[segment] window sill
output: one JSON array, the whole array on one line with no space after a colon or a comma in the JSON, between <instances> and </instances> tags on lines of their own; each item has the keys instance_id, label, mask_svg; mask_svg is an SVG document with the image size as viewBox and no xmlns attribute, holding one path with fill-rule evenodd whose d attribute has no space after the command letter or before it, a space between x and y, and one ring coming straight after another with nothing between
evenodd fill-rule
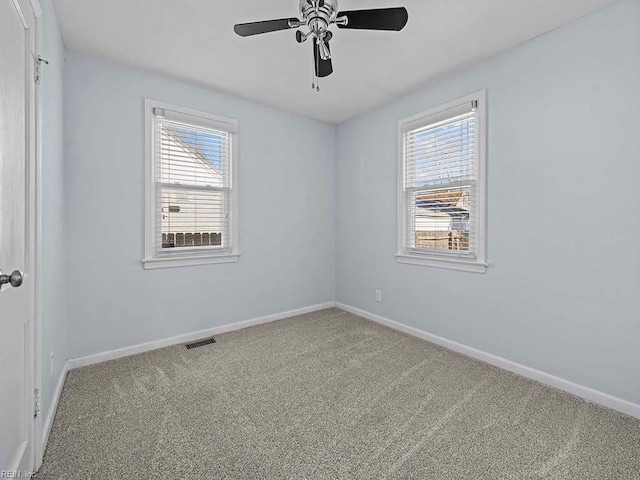
<instances>
[{"instance_id":1,"label":"window sill","mask_svg":"<svg viewBox=\"0 0 640 480\"><path fill-rule=\"evenodd\" d=\"M482 274L486 273L488 265L485 263L480 262L454 258L448 258L417 255L396 254L396 258L399 263L423 266L469 272Z\"/></svg>"},{"instance_id":2,"label":"window sill","mask_svg":"<svg viewBox=\"0 0 640 480\"><path fill-rule=\"evenodd\" d=\"M171 257L155 258L149 258L141 260L145 270L155 269L205 265L213 264L234 263L239 261L240 254L221 254L217 255L180 256Z\"/></svg>"}]
</instances>

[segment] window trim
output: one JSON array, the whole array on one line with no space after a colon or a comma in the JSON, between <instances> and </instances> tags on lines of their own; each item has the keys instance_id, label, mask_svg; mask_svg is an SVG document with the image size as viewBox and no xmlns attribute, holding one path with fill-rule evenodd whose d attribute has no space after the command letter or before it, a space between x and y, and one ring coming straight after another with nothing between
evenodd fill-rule
<instances>
[{"instance_id":1,"label":"window trim","mask_svg":"<svg viewBox=\"0 0 640 480\"><path fill-rule=\"evenodd\" d=\"M152 269L238 262L240 255L239 249L238 216L238 121L234 119L151 99L146 97L144 101L145 117L145 244L144 256L142 263L145 269ZM212 123L229 131L232 137L231 142L232 152L231 156L232 184L230 192L230 210L229 235L231 250L223 253L213 253L211 248L196 254L193 249L183 252L157 252L155 235L157 218L156 171L154 123L154 112L156 108L170 111L176 114L203 119L203 126Z\"/></svg>"},{"instance_id":2,"label":"window trim","mask_svg":"<svg viewBox=\"0 0 640 480\"><path fill-rule=\"evenodd\" d=\"M485 273L488 267L487 258L487 148L487 90L481 90L401 120L397 124L397 249L395 257L399 263L441 268L478 273ZM405 233L406 211L404 203L404 155L403 142L405 132L430 123L435 118L446 111L474 101L477 102L476 133L477 154L476 163L477 210L476 214L477 222L477 238L478 246L477 253L474 258L470 258L431 251L418 253L413 249L405 248Z\"/></svg>"}]
</instances>

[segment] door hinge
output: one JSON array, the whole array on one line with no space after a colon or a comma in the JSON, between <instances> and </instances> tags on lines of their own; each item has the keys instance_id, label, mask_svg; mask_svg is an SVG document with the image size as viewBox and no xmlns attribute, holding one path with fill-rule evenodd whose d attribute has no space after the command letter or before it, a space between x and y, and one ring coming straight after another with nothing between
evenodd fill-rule
<instances>
[{"instance_id":1,"label":"door hinge","mask_svg":"<svg viewBox=\"0 0 640 480\"><path fill-rule=\"evenodd\" d=\"M42 57L38 56L35 60L35 70L34 79L35 83L39 84L41 83L42 75L41 65L43 63L47 65L50 63Z\"/></svg>"},{"instance_id":2,"label":"door hinge","mask_svg":"<svg viewBox=\"0 0 640 480\"><path fill-rule=\"evenodd\" d=\"M41 397L39 388L35 388L34 391L34 418L35 418L39 417L40 413Z\"/></svg>"}]
</instances>

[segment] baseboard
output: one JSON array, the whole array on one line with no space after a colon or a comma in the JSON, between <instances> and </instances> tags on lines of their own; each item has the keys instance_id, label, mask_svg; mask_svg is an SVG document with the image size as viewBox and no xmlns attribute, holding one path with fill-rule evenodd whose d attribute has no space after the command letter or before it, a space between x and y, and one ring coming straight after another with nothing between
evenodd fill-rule
<instances>
[{"instance_id":1,"label":"baseboard","mask_svg":"<svg viewBox=\"0 0 640 480\"><path fill-rule=\"evenodd\" d=\"M211 336L220 334L282 319L334 307L335 302L328 302L320 304L270 315L207 329L141 344L131 346L68 360L68 366L70 370L103 362L133 355L157 349L188 342Z\"/></svg>"},{"instance_id":2,"label":"baseboard","mask_svg":"<svg viewBox=\"0 0 640 480\"><path fill-rule=\"evenodd\" d=\"M53 423L60 399L69 367L69 362L67 361L63 366L54 394L47 416L45 417L42 432L42 452L44 454L53 424Z\"/></svg>"},{"instance_id":3,"label":"baseboard","mask_svg":"<svg viewBox=\"0 0 640 480\"><path fill-rule=\"evenodd\" d=\"M531 379L582 398L590 402L598 404L640 419L640 405L585 386L580 385L564 379L474 348L400 323L360 309L337 302L334 304L338 308L394 329L439 345L454 351Z\"/></svg>"}]
</instances>

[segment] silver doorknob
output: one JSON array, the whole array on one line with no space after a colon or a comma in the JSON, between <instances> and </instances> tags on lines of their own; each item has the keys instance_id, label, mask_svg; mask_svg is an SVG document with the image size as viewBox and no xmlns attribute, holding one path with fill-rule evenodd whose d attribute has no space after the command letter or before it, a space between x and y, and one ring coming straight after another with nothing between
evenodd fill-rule
<instances>
[{"instance_id":1,"label":"silver doorknob","mask_svg":"<svg viewBox=\"0 0 640 480\"><path fill-rule=\"evenodd\" d=\"M0 269L0 286L9 283L12 287L16 288L21 286L23 282L23 273L18 270L13 271L10 275L2 274L2 272Z\"/></svg>"}]
</instances>

